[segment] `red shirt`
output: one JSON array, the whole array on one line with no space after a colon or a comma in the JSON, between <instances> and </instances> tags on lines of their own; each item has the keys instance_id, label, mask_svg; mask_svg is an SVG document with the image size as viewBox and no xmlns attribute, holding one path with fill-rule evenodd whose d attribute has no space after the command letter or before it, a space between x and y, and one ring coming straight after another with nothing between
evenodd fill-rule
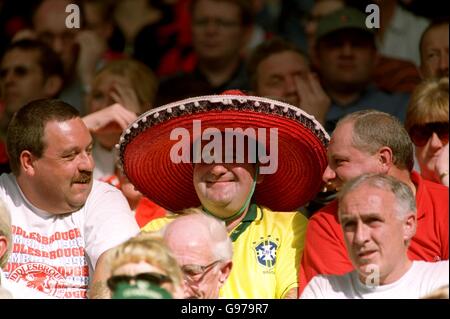
<instances>
[{"instance_id":1,"label":"red shirt","mask_svg":"<svg viewBox=\"0 0 450 319\"><path fill-rule=\"evenodd\" d=\"M333 201L319 211L313 214L309 221L307 229L304 248L299 277L299 296L311 278L318 274L332 274L341 275L353 270L344 241L342 229L338 221L337 212L338 205L337 201ZM449 250L448 242L449 236L449 189L440 184L425 180L416 172L412 172L411 179L417 187L416 199L417 211L417 230L408 248L408 255L410 259L428 261L448 260Z\"/></svg>"}]
</instances>

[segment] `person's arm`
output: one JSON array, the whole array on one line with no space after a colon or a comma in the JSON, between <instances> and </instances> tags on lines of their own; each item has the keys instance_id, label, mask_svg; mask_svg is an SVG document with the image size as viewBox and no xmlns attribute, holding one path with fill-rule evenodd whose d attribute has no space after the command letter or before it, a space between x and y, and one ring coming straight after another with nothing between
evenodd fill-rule
<instances>
[{"instance_id":1,"label":"person's arm","mask_svg":"<svg viewBox=\"0 0 450 319\"><path fill-rule=\"evenodd\" d=\"M325 123L326 115L329 109L331 104L331 100L327 94L323 89L320 83L318 76L313 73L309 72L304 78L296 75L295 80L296 88L300 103L299 107L309 114L314 116L316 120L320 122L323 126Z\"/></svg>"},{"instance_id":2,"label":"person's arm","mask_svg":"<svg viewBox=\"0 0 450 319\"><path fill-rule=\"evenodd\" d=\"M107 50L107 44L105 40L98 35L94 31L88 30L82 30L77 33L75 40L77 43L79 48L79 52L77 60L77 66L76 66L78 75L84 87L89 89L91 85L96 72L96 70L104 54Z\"/></svg>"},{"instance_id":3,"label":"person's arm","mask_svg":"<svg viewBox=\"0 0 450 319\"><path fill-rule=\"evenodd\" d=\"M320 211L313 214L309 221L306 233L305 245L301 262L299 278L299 295L301 295L303 290L311 279L318 274L336 274L340 275L351 271L353 267L349 258L344 241L342 232L336 216L333 212L338 207L334 201L329 212Z\"/></svg>"},{"instance_id":4,"label":"person's arm","mask_svg":"<svg viewBox=\"0 0 450 319\"><path fill-rule=\"evenodd\" d=\"M135 113L131 112L121 105L116 103L105 108L87 115L82 118L83 121L89 130L93 133L100 133L121 132L127 128L131 123L135 121L137 117Z\"/></svg>"},{"instance_id":5,"label":"person's arm","mask_svg":"<svg viewBox=\"0 0 450 319\"><path fill-rule=\"evenodd\" d=\"M98 259L95 269L92 282L90 289L88 293L88 299L111 299L111 293L106 283L107 280L110 276L110 270L109 265L111 258L110 256L113 250L111 249L102 254Z\"/></svg>"},{"instance_id":6,"label":"person's arm","mask_svg":"<svg viewBox=\"0 0 450 319\"><path fill-rule=\"evenodd\" d=\"M100 298L105 296L105 289L107 289L105 282L109 275L109 260L108 256L113 248L139 233L139 228L126 200L120 191L112 186L99 182L95 181L89 198L85 205L86 214L86 218L84 226L84 238L86 245L86 251L94 269L94 273L90 285L90 298Z\"/></svg>"}]
</instances>

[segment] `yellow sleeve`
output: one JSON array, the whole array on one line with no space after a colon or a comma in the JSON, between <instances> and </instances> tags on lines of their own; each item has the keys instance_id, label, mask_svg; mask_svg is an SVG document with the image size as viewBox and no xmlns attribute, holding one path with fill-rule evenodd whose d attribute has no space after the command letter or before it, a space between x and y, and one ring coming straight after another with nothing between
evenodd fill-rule
<instances>
[{"instance_id":1,"label":"yellow sleeve","mask_svg":"<svg viewBox=\"0 0 450 319\"><path fill-rule=\"evenodd\" d=\"M166 225L173 221L176 217L176 215L171 216L158 218L151 221L141 228L141 231L144 232L151 232L158 231Z\"/></svg>"},{"instance_id":2,"label":"yellow sleeve","mask_svg":"<svg viewBox=\"0 0 450 319\"><path fill-rule=\"evenodd\" d=\"M283 213L278 214L286 214L283 217L284 224L282 228L284 230L277 257L276 272L276 280L277 284L276 289L276 298L284 298L286 294L290 289L298 287L298 274L301 257L303 250L307 223L308 221L306 217L300 213L293 213L289 214Z\"/></svg>"}]
</instances>

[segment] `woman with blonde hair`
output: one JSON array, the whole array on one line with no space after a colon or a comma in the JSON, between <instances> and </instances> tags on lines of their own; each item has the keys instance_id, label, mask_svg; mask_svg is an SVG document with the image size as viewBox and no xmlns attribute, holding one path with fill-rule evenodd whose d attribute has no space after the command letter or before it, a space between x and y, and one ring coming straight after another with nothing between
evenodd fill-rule
<instances>
[{"instance_id":1,"label":"woman with blonde hair","mask_svg":"<svg viewBox=\"0 0 450 319\"><path fill-rule=\"evenodd\" d=\"M115 174L115 161L113 149L118 142L122 131L141 114L153 107L158 86L158 81L155 75L147 66L140 62L132 59L123 59L110 62L97 72L92 82L92 87L87 97L87 110L89 114L82 118L96 140L93 151L93 155L96 165L94 172L94 178L99 179Z\"/></svg>"},{"instance_id":2,"label":"woman with blonde hair","mask_svg":"<svg viewBox=\"0 0 450 319\"><path fill-rule=\"evenodd\" d=\"M415 146L415 155L423 178L429 180L449 186L449 148L448 144L449 128L449 81L448 77L437 79L432 79L426 80L417 86L412 95L408 108L406 117L405 126Z\"/></svg>"},{"instance_id":3,"label":"woman with blonde hair","mask_svg":"<svg viewBox=\"0 0 450 319\"><path fill-rule=\"evenodd\" d=\"M183 278L181 270L171 252L164 242L162 237L156 233L141 233L116 247L110 257L110 265L111 275L107 282L113 298L127 298L136 297L136 292L143 298L157 299L168 298L184 298L183 285ZM129 292L124 292L125 288Z\"/></svg>"}]
</instances>

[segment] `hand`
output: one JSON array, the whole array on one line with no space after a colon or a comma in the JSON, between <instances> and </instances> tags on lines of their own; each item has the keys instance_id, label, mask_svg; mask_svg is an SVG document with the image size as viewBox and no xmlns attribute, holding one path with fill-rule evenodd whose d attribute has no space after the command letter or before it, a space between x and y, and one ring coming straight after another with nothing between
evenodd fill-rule
<instances>
[{"instance_id":1,"label":"hand","mask_svg":"<svg viewBox=\"0 0 450 319\"><path fill-rule=\"evenodd\" d=\"M447 143L441 150L440 154L436 160L435 167L435 173L437 177L437 181L438 180L444 185L448 187L449 185L449 143Z\"/></svg>"},{"instance_id":2,"label":"hand","mask_svg":"<svg viewBox=\"0 0 450 319\"><path fill-rule=\"evenodd\" d=\"M134 89L129 85L125 79L118 79L112 84L112 89L109 93L111 97L116 103L120 104L130 110L137 114L139 114L141 110L141 106L138 98Z\"/></svg>"},{"instance_id":3,"label":"hand","mask_svg":"<svg viewBox=\"0 0 450 319\"><path fill-rule=\"evenodd\" d=\"M106 51L107 47L106 41L94 32L89 30L84 30L77 33L75 40L79 46L79 52L77 62L77 71L81 80L83 84L89 86L95 74L97 65Z\"/></svg>"},{"instance_id":4,"label":"hand","mask_svg":"<svg viewBox=\"0 0 450 319\"><path fill-rule=\"evenodd\" d=\"M16 42L22 40L37 40L37 35L35 31L30 29L25 29L18 31L13 37L11 43Z\"/></svg>"},{"instance_id":5,"label":"hand","mask_svg":"<svg viewBox=\"0 0 450 319\"><path fill-rule=\"evenodd\" d=\"M296 76L295 79L298 94L300 103L299 107L308 113L312 115L323 125L325 124L325 118L331 104L331 101L329 97L325 92L322 87L316 74L310 72L304 77Z\"/></svg>"},{"instance_id":6,"label":"hand","mask_svg":"<svg viewBox=\"0 0 450 319\"><path fill-rule=\"evenodd\" d=\"M92 133L112 133L121 132L127 128L130 124L136 120L137 116L136 114L130 111L121 105L117 103L109 106L96 112L90 114L84 117L83 118L84 123Z\"/></svg>"}]
</instances>

